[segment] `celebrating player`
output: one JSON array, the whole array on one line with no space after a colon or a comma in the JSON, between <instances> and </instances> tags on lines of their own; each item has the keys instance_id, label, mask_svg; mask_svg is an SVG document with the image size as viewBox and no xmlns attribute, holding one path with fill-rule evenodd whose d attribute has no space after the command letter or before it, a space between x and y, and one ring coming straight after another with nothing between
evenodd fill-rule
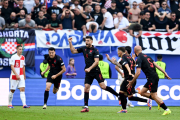
<instances>
[{"instance_id":1,"label":"celebrating player","mask_svg":"<svg viewBox=\"0 0 180 120\"><path fill-rule=\"evenodd\" d=\"M136 73L132 81L129 81L128 88L131 88L140 74L141 70L145 73L147 80L147 82L142 89L140 93L142 94L140 95L147 97L156 101L160 106L161 107L165 110L163 114L161 115L167 115L171 113L171 110L167 108L167 107L164 103L157 95L157 90L158 86L159 78L156 72L156 70L155 68L159 69L162 73L163 72L166 77L170 80L172 80L171 79L165 71L152 60L152 58L142 53L142 49L141 46L135 46L134 51L136 55L137 56L138 56L136 63L137 69L136 68ZM147 92L149 89L150 93L147 93Z\"/></svg>"},{"instance_id":2,"label":"celebrating player","mask_svg":"<svg viewBox=\"0 0 180 120\"><path fill-rule=\"evenodd\" d=\"M44 73L46 73L50 68L50 71L47 78L46 85L46 89L44 93L44 104L43 109L46 109L47 107L47 102L49 95L49 91L52 84L54 84L53 91L54 95L55 94L58 92L60 84L62 77L62 75L66 70L64 63L61 57L57 55L56 56L55 49L56 48L52 48L52 47L48 49L49 51L49 57L47 59L49 65L48 65L47 69L43 72L40 74L44 75Z\"/></svg>"},{"instance_id":3,"label":"celebrating player","mask_svg":"<svg viewBox=\"0 0 180 120\"><path fill-rule=\"evenodd\" d=\"M98 82L101 88L107 91L108 91L118 97L118 93L113 90L112 88L105 85L104 80L100 71L100 68L98 67L99 59L99 51L92 45L93 41L93 38L91 36L87 36L85 40L86 46L76 49L73 47L72 42L72 38L69 38L68 41L69 41L70 49L73 54L77 53L81 53L82 52L84 56L85 60L86 68L85 66L86 77L85 75L85 80L84 97L84 109L80 112L89 112L88 105L89 93L90 87L93 81L93 79L96 79Z\"/></svg>"},{"instance_id":4,"label":"celebrating player","mask_svg":"<svg viewBox=\"0 0 180 120\"><path fill-rule=\"evenodd\" d=\"M23 104L23 108L29 108L31 107L26 105L25 88L25 81L26 77L25 72L25 58L22 54L22 47L23 46L19 45L16 47L17 53L13 55L12 56L10 62L12 73L11 71L10 82L11 85L10 86L9 101L8 108L15 108L12 105L12 103L13 95L17 87L18 87L19 90L20 88L20 97Z\"/></svg>"},{"instance_id":5,"label":"celebrating player","mask_svg":"<svg viewBox=\"0 0 180 120\"><path fill-rule=\"evenodd\" d=\"M119 93L122 106L123 109L118 112L119 113L127 113L126 107L127 101L127 97L128 95L128 99L134 101L138 101L148 103L148 105L151 109L152 105L152 100L150 99L146 100L148 99L143 99L138 97L134 97L133 94L135 90L135 88L134 88L136 84L135 82L132 86L133 87L131 87L127 89L128 81L128 80L132 80L133 77L135 73L135 68L134 70L135 65L135 61L133 60L131 56L125 54L125 48L123 47L119 47L118 50L118 56L122 58L122 60L118 63L114 57L112 60L110 59L108 54L106 54L108 60L112 63L116 65L120 68L123 69L125 78L121 85L120 89L120 93Z\"/></svg>"}]
</instances>

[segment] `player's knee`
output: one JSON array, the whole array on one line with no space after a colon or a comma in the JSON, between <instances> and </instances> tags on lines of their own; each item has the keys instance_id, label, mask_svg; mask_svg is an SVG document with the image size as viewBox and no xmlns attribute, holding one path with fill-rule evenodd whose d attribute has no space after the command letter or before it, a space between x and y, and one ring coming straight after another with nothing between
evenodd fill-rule
<instances>
[{"instance_id":1,"label":"player's knee","mask_svg":"<svg viewBox=\"0 0 180 120\"><path fill-rule=\"evenodd\" d=\"M105 90L106 89L106 85L100 85L101 89Z\"/></svg>"},{"instance_id":2,"label":"player's knee","mask_svg":"<svg viewBox=\"0 0 180 120\"><path fill-rule=\"evenodd\" d=\"M90 88L89 87L85 87L84 90L85 92L89 92L90 90Z\"/></svg>"},{"instance_id":3,"label":"player's knee","mask_svg":"<svg viewBox=\"0 0 180 120\"><path fill-rule=\"evenodd\" d=\"M25 88L20 88L20 92L24 92L25 90Z\"/></svg>"},{"instance_id":4,"label":"player's knee","mask_svg":"<svg viewBox=\"0 0 180 120\"><path fill-rule=\"evenodd\" d=\"M16 92L14 91L16 90L11 90L12 93Z\"/></svg>"},{"instance_id":5,"label":"player's knee","mask_svg":"<svg viewBox=\"0 0 180 120\"><path fill-rule=\"evenodd\" d=\"M46 87L46 91L49 91L51 89L48 87Z\"/></svg>"}]
</instances>

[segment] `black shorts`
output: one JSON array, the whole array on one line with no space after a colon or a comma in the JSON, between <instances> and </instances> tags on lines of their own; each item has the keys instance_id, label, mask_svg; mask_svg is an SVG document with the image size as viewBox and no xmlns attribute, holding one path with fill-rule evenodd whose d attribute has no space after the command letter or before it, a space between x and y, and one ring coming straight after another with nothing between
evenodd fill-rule
<instances>
[{"instance_id":1,"label":"black shorts","mask_svg":"<svg viewBox=\"0 0 180 120\"><path fill-rule=\"evenodd\" d=\"M127 85L130 83L126 80L130 80L128 79L125 79L121 85L120 87L120 91L122 91L127 93L127 95L131 95L135 93L136 80L134 83L132 87L128 89ZM133 78L130 79L131 81L132 79Z\"/></svg>"},{"instance_id":2,"label":"black shorts","mask_svg":"<svg viewBox=\"0 0 180 120\"><path fill-rule=\"evenodd\" d=\"M89 84L90 86L95 78L98 82L99 83L104 82L104 78L102 76L101 72L96 72L92 73L86 73L85 80L84 84Z\"/></svg>"},{"instance_id":3,"label":"black shorts","mask_svg":"<svg viewBox=\"0 0 180 120\"><path fill-rule=\"evenodd\" d=\"M62 77L62 75L57 77L58 78L54 79L50 78L54 75L48 74L47 81L45 82L49 82L55 85L53 86L58 89L59 89L60 84Z\"/></svg>"},{"instance_id":4,"label":"black shorts","mask_svg":"<svg viewBox=\"0 0 180 120\"><path fill-rule=\"evenodd\" d=\"M148 80L144 86L146 88L148 88L151 93L157 92L158 86L159 78L150 78L152 79L148 79Z\"/></svg>"}]
</instances>

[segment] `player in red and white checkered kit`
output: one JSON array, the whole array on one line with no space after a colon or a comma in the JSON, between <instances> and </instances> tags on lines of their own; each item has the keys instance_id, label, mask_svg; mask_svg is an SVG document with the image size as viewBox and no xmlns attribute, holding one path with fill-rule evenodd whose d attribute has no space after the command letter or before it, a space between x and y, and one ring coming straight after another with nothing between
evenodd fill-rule
<instances>
[{"instance_id":1,"label":"player in red and white checkered kit","mask_svg":"<svg viewBox=\"0 0 180 120\"><path fill-rule=\"evenodd\" d=\"M17 87L18 87L19 90L20 88L20 97L22 101L23 104L23 108L30 108L30 107L26 105L25 88L25 78L26 80L25 71L25 58L22 54L22 47L23 46L19 45L16 47L17 53L12 56L10 62L11 68L12 72L11 70L10 82L10 86L9 101L8 108L15 108L12 105L12 103L13 95Z\"/></svg>"}]
</instances>

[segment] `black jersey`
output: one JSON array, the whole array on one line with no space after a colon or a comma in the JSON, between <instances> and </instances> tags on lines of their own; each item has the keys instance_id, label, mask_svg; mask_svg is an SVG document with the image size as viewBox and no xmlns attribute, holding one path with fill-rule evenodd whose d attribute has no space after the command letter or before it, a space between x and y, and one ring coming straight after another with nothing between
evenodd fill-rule
<instances>
[{"instance_id":1,"label":"black jersey","mask_svg":"<svg viewBox=\"0 0 180 120\"><path fill-rule=\"evenodd\" d=\"M153 62L154 62L152 58L142 53L141 52L138 56L136 63L136 66L137 68L141 68L144 73L145 73L146 77L147 78L151 78L158 77L158 75L157 75L155 67Z\"/></svg>"},{"instance_id":2,"label":"black jersey","mask_svg":"<svg viewBox=\"0 0 180 120\"><path fill-rule=\"evenodd\" d=\"M135 68L134 70L135 62L132 58L131 56L124 54L122 57L121 61L119 62L122 66L124 73L125 79L128 79L129 77L129 73L125 66L127 63L129 66L132 74L135 74Z\"/></svg>"},{"instance_id":3,"label":"black jersey","mask_svg":"<svg viewBox=\"0 0 180 120\"><path fill-rule=\"evenodd\" d=\"M94 62L94 58L99 58L99 53L98 49L94 48L94 46L90 47L92 48L87 48L85 45L85 47L81 47L77 49L78 53L81 53L82 52L84 56L86 67L85 65L85 69L90 67L95 61ZM100 68L98 66L98 65L89 72L96 72L100 70Z\"/></svg>"},{"instance_id":4,"label":"black jersey","mask_svg":"<svg viewBox=\"0 0 180 120\"><path fill-rule=\"evenodd\" d=\"M54 75L58 73L63 69L60 67L64 65L64 63L61 57L57 55L56 54L54 58L52 58L48 57L47 59L48 63L50 66L50 70L49 74L50 74ZM60 77L59 75L58 77Z\"/></svg>"}]
</instances>

